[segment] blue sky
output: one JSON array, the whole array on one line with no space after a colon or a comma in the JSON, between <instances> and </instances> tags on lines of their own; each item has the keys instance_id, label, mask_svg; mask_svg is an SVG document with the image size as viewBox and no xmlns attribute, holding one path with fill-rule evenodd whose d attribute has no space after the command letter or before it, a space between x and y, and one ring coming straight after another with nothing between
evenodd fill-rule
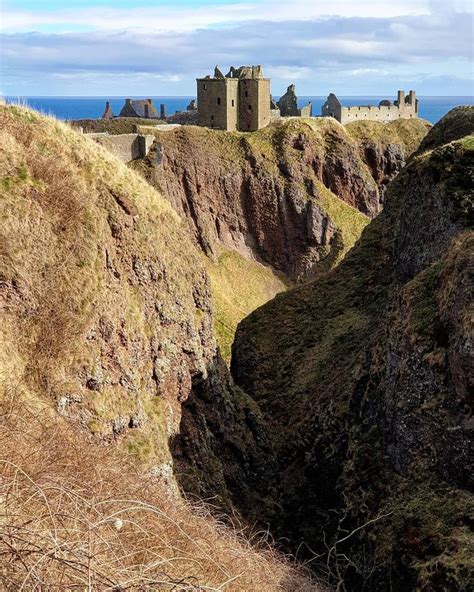
<instances>
[{"instance_id":1,"label":"blue sky","mask_svg":"<svg viewBox=\"0 0 474 592\"><path fill-rule=\"evenodd\" d=\"M217 63L225 71L230 65L261 64L272 79L272 92L278 96L294 81L299 95L325 95L332 91L342 95L393 95L398 88L414 88L423 95L472 95L473 14L471 0L212 0L56 0L0 0L0 92L5 95L101 95L194 95L195 78L210 73Z\"/></svg>"}]
</instances>

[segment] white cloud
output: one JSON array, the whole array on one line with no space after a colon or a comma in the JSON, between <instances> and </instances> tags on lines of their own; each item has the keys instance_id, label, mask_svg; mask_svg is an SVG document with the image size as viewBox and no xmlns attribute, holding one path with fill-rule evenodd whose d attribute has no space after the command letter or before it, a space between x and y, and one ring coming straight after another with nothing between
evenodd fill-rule
<instances>
[{"instance_id":1,"label":"white cloud","mask_svg":"<svg viewBox=\"0 0 474 592\"><path fill-rule=\"evenodd\" d=\"M39 30L45 27L72 27L106 31L125 29L160 32L173 31L191 31L201 28L210 28L227 24L236 24L249 21L262 21L281 22L289 20L311 20L327 17L341 16L347 18L390 18L402 16L430 14L429 0L400 0L396 2L388 0L362 0L358 2L351 0L332 0L328 2L317 0L264 0L259 2L247 2L191 8L182 6L142 7L138 6L128 9L122 9L110 7L100 7L70 10L66 9L54 11L21 11L4 9L2 13L2 29L11 32Z\"/></svg>"},{"instance_id":2,"label":"white cloud","mask_svg":"<svg viewBox=\"0 0 474 592\"><path fill-rule=\"evenodd\" d=\"M309 79L313 74L312 70L307 67L290 66L278 65L269 66L266 70L266 75L272 78L278 78L282 80L291 81Z\"/></svg>"},{"instance_id":3,"label":"white cloud","mask_svg":"<svg viewBox=\"0 0 474 592\"><path fill-rule=\"evenodd\" d=\"M387 87L400 85L432 72L434 77L469 78L468 66L472 53L472 32L470 14L457 14L453 7L438 13L438 4L414 0L393 3L404 16L388 17L385 13L392 3L365 0L358 4L344 0L329 2L296 0L292 3L276 0L272 2L223 4L214 11L208 7L185 12L178 9L120 11L115 9L83 11L78 14L76 26L89 20L100 30L68 32L19 32L2 35L3 89L15 93L18 86L29 86L34 92L80 94L84 92L126 94L138 82L152 94L194 94L195 76L209 74L216 63L224 69L231 65L261 63L272 78L272 89L276 96L291 82L298 81L307 94L326 94L329 86L337 90L352 83L379 91L379 80L383 77ZM51 25L49 18L72 18L69 10L49 16L39 12L34 18L42 18ZM320 17L328 8L335 12L359 13L354 17ZM374 18L372 11L384 13L383 18ZM433 12L427 15L428 5ZM91 13L102 15L96 19Z\"/></svg>"},{"instance_id":4,"label":"white cloud","mask_svg":"<svg viewBox=\"0 0 474 592\"><path fill-rule=\"evenodd\" d=\"M385 76L389 75L388 70L384 70L376 68L357 68L359 69L349 70L347 73L348 75L357 77L376 76Z\"/></svg>"}]
</instances>

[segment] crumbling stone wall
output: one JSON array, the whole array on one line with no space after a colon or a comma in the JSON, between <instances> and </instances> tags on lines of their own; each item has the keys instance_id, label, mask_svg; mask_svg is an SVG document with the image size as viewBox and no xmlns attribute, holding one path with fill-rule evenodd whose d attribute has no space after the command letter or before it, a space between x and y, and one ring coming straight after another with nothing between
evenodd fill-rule
<instances>
[{"instance_id":1,"label":"crumbling stone wall","mask_svg":"<svg viewBox=\"0 0 474 592\"><path fill-rule=\"evenodd\" d=\"M418 117L418 102L415 91L411 90L406 98L404 91L399 90L397 99L393 104L387 100L382 100L378 106L366 105L368 106L351 106L347 107L343 106L337 97L332 92L328 97L322 108L322 116L328 116L333 117L343 124L358 121L379 121L383 123L402 118L408 119Z\"/></svg>"},{"instance_id":2,"label":"crumbling stone wall","mask_svg":"<svg viewBox=\"0 0 474 592\"><path fill-rule=\"evenodd\" d=\"M126 134L112 135L104 134L86 134L101 145L106 148L121 160L126 163L137 158L144 158L148 153L155 139L154 135L133 134Z\"/></svg>"},{"instance_id":3,"label":"crumbling stone wall","mask_svg":"<svg viewBox=\"0 0 474 592\"><path fill-rule=\"evenodd\" d=\"M295 84L289 85L285 94L276 102L282 117L312 117L312 104L310 102L302 108L298 108L298 100L296 95Z\"/></svg>"}]
</instances>

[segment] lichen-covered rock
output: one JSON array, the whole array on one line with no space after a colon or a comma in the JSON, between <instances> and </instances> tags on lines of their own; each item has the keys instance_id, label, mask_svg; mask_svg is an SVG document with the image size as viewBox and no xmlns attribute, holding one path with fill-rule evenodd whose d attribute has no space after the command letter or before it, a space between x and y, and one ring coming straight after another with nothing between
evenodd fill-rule
<instances>
[{"instance_id":1,"label":"lichen-covered rock","mask_svg":"<svg viewBox=\"0 0 474 592\"><path fill-rule=\"evenodd\" d=\"M350 590L469 590L472 583L472 522L474 506L472 494L472 443L473 341L472 307L474 287L472 268L474 252L472 224L473 209L474 143L472 135L425 152L421 149L388 187L385 210L364 231L359 242L338 267L312 283L280 295L245 319L238 328L231 366L236 382L255 399L265 417L279 465L281 514L272 517L275 533L288 537L296 549L308 548L314 565L321 565L335 582L343 580ZM454 111L446 120L456 129L473 134L472 109ZM445 120L442 136L452 138ZM321 553L319 561L311 553Z\"/></svg>"}]
</instances>

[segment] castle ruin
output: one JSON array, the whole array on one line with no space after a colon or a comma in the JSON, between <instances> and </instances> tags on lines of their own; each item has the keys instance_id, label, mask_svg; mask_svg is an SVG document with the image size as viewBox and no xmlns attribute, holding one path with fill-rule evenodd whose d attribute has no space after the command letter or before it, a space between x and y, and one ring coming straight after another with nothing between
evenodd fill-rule
<instances>
[{"instance_id":1,"label":"castle ruin","mask_svg":"<svg viewBox=\"0 0 474 592\"><path fill-rule=\"evenodd\" d=\"M295 84L289 85L285 94L276 102L276 106L279 110L282 117L312 117L312 105L310 101L307 105L300 109L298 106L298 98L297 100Z\"/></svg>"},{"instance_id":2,"label":"castle ruin","mask_svg":"<svg viewBox=\"0 0 474 592\"><path fill-rule=\"evenodd\" d=\"M131 117L147 119L160 119L170 124L189 125L198 125L220 130L249 132L258 130L266 126L272 119L290 117L313 117L311 101L300 109L294 84L290 85L278 101L274 101L270 93L270 79L263 76L262 66L251 66L231 67L225 77L217 65L212 76L197 79L197 101L193 98L184 111L179 111L168 117L166 113L166 106L162 104L158 112L151 99L132 100L126 99L118 117ZM344 106L335 94L331 93L322 107L321 116L326 117L333 117L342 124L358 121L377 121L384 123L400 119L418 118L418 102L415 91L411 90L405 97L405 91L399 90L396 101L382 100L378 105L352 106ZM108 100L102 118L107 119L115 118Z\"/></svg>"},{"instance_id":3,"label":"castle ruin","mask_svg":"<svg viewBox=\"0 0 474 592\"><path fill-rule=\"evenodd\" d=\"M198 124L205 127L230 131L255 131L266 126L270 120L270 79L263 77L261 66L243 66L237 69L232 67L225 77L216 65L213 77L209 76L197 79Z\"/></svg>"},{"instance_id":4,"label":"castle ruin","mask_svg":"<svg viewBox=\"0 0 474 592\"><path fill-rule=\"evenodd\" d=\"M404 91L398 90L397 99L392 103L388 100L382 100L378 106L354 106L344 107L335 94L331 93L322 107L322 117L333 117L343 124L358 121L379 121L383 123L402 118L408 119L418 117L418 102L415 91L410 90L406 97Z\"/></svg>"}]
</instances>

